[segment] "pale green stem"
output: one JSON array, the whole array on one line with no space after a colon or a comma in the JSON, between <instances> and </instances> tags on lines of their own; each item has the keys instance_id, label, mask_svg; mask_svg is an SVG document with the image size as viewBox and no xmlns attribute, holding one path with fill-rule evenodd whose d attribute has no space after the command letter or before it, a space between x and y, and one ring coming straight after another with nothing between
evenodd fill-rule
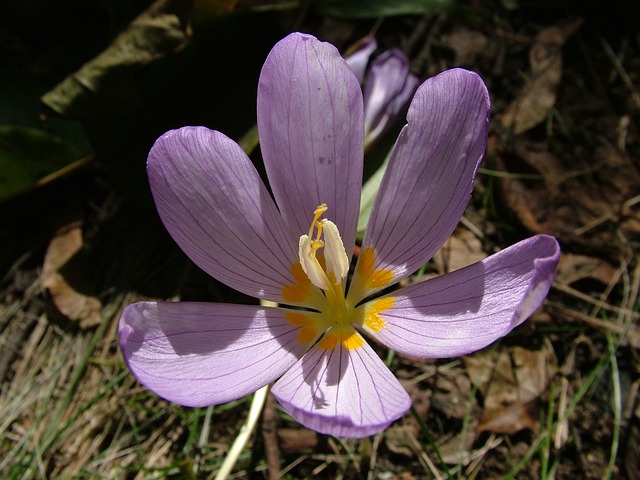
<instances>
[{"instance_id":1,"label":"pale green stem","mask_svg":"<svg viewBox=\"0 0 640 480\"><path fill-rule=\"evenodd\" d=\"M269 389L269 384L256 391L254 395L246 422L242 427L214 480L225 480L231 472L237 461L242 451L245 447L255 428L262 411Z\"/></svg>"},{"instance_id":2,"label":"pale green stem","mask_svg":"<svg viewBox=\"0 0 640 480\"><path fill-rule=\"evenodd\" d=\"M235 440L214 480L226 480L236 463L257 425L258 420L262 412L268 393L269 385L266 385L254 393L247 419L241 428ZM276 303L265 300L260 300L261 306L268 306L273 307L278 305Z\"/></svg>"}]
</instances>

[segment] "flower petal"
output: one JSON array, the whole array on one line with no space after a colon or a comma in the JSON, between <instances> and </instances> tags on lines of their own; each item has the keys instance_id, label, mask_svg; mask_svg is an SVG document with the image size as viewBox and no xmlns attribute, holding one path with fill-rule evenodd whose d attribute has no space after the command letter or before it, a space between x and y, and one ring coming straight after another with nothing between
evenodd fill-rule
<instances>
[{"instance_id":1,"label":"flower petal","mask_svg":"<svg viewBox=\"0 0 640 480\"><path fill-rule=\"evenodd\" d=\"M394 293L363 305L364 329L385 345L407 355L424 358L441 358L459 356L481 349L507 334L521 323L541 305L554 279L561 249L554 237L539 235L522 241L481 261L454 272L401 289Z\"/></svg>"},{"instance_id":2,"label":"flower petal","mask_svg":"<svg viewBox=\"0 0 640 480\"><path fill-rule=\"evenodd\" d=\"M324 202L328 207L326 217L337 225L350 258L353 250L362 177L363 147L363 105L361 89L354 74L333 46L308 35L293 33L274 46L262 69L258 90L257 115L260 144L270 184L280 211L291 229L301 235L309 230L315 208Z\"/></svg>"},{"instance_id":3,"label":"flower petal","mask_svg":"<svg viewBox=\"0 0 640 480\"><path fill-rule=\"evenodd\" d=\"M408 122L400 134L392 154L373 207L363 243L363 248L372 247L375 253L374 270L384 270L393 273L393 284L415 271L431 257L452 233L470 199L476 170L484 152L488 126L489 98L485 85L478 75L462 69L453 69L427 80L416 92L407 116Z\"/></svg>"},{"instance_id":4,"label":"flower petal","mask_svg":"<svg viewBox=\"0 0 640 480\"><path fill-rule=\"evenodd\" d=\"M274 203L250 160L237 144L219 132L200 127L186 127L168 132L157 140L150 152L147 165L149 180L158 211L167 229L183 251L202 269L220 281L248 295L280 302L282 286L292 282L291 265L297 261L297 238L288 232Z\"/></svg>"},{"instance_id":5,"label":"flower petal","mask_svg":"<svg viewBox=\"0 0 640 480\"><path fill-rule=\"evenodd\" d=\"M363 96L365 114L364 121L366 141L370 142L382 135L395 119L403 106L402 102L396 103L396 99L402 94L408 81L412 84L413 92L409 87L401 99L404 103L405 110L417 87L417 79L409 74L409 61L405 54L399 49L390 49L379 55L372 63L365 80Z\"/></svg>"},{"instance_id":6,"label":"flower petal","mask_svg":"<svg viewBox=\"0 0 640 480\"><path fill-rule=\"evenodd\" d=\"M383 430L394 421L402 416L410 407L411 402L408 394L370 346L365 342L356 342L356 348L347 348L343 342L333 348L323 349L316 345L273 386L272 392L290 415L303 425L318 432L335 436L357 438L372 435Z\"/></svg>"},{"instance_id":7,"label":"flower petal","mask_svg":"<svg viewBox=\"0 0 640 480\"><path fill-rule=\"evenodd\" d=\"M275 380L294 364L308 348L296 339L298 329L286 319L284 309L237 305L189 302L171 303L142 302L128 306L123 313L119 325L119 337L122 353L129 368L139 382L165 399L187 406L199 407L219 404L240 398Z\"/></svg>"},{"instance_id":8,"label":"flower petal","mask_svg":"<svg viewBox=\"0 0 640 480\"><path fill-rule=\"evenodd\" d=\"M352 51L347 53L344 58L347 63L358 79L361 84L364 81L366 69L369 62L370 57L377 47L377 40L373 37L366 37L361 39Z\"/></svg>"}]
</instances>

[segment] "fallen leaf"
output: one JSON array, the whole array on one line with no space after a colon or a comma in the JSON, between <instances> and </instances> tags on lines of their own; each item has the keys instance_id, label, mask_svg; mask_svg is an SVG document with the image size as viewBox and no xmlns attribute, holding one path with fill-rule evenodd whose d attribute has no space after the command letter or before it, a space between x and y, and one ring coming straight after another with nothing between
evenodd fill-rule
<instances>
[{"instance_id":1,"label":"fallen leaf","mask_svg":"<svg viewBox=\"0 0 640 480\"><path fill-rule=\"evenodd\" d=\"M483 417L477 428L478 432L485 432L485 431L510 435L522 430L529 430L537 433L539 430L539 416L538 405L532 401L527 403L521 402L498 409L493 411L485 410Z\"/></svg>"},{"instance_id":2,"label":"fallen leaf","mask_svg":"<svg viewBox=\"0 0 640 480\"><path fill-rule=\"evenodd\" d=\"M471 400L471 383L460 367L455 369L449 370L440 373L436 379L435 389L431 401L431 405L447 417L451 418L462 419L466 416L469 409L469 403Z\"/></svg>"},{"instance_id":3,"label":"fallen leaf","mask_svg":"<svg viewBox=\"0 0 640 480\"><path fill-rule=\"evenodd\" d=\"M97 298L85 295L80 293L75 290L67 283L62 275L57 272L47 277L44 285L48 290L54 304L60 313L71 320L78 321L81 329L90 328L99 324L101 320L100 314L101 304Z\"/></svg>"},{"instance_id":4,"label":"fallen leaf","mask_svg":"<svg viewBox=\"0 0 640 480\"><path fill-rule=\"evenodd\" d=\"M439 273L442 274L456 270L486 258L486 254L483 250L482 242L469 230L462 228L458 228L435 255L433 260Z\"/></svg>"},{"instance_id":5,"label":"fallen leaf","mask_svg":"<svg viewBox=\"0 0 640 480\"><path fill-rule=\"evenodd\" d=\"M515 135L519 135L534 127L546 119L555 104L557 88L560 82L562 74L562 46L565 42L578 28L581 24L582 20L575 20L570 22L550 27L542 31L537 35L529 53L530 70L527 76L529 80L518 96L507 108L501 118L501 122L504 128L511 130Z\"/></svg>"},{"instance_id":6,"label":"fallen leaf","mask_svg":"<svg viewBox=\"0 0 640 480\"><path fill-rule=\"evenodd\" d=\"M527 428L537 433L539 420L537 400L546 389L549 382L557 370L557 360L551 347L546 345L540 350L529 350L521 347L503 348L495 351L491 350L479 352L464 358L469 377L483 395L484 399L484 407L482 419L478 427L478 431L512 434Z\"/></svg>"},{"instance_id":7,"label":"fallen leaf","mask_svg":"<svg viewBox=\"0 0 640 480\"><path fill-rule=\"evenodd\" d=\"M505 213L513 213L528 230L534 233L545 233L555 235L563 245L572 244L583 252L601 251L608 260L616 260L619 255L617 229L629 238L640 234L640 174L633 158L627 153L620 150L603 138L598 139L600 144L583 160L584 167L576 167L575 163L565 164L546 141L536 142L520 138L515 140L509 150L494 149L492 153L498 170L507 173L499 182Z\"/></svg>"},{"instance_id":8,"label":"fallen leaf","mask_svg":"<svg viewBox=\"0 0 640 480\"><path fill-rule=\"evenodd\" d=\"M42 272L42 277L46 280L47 277L56 272L68 262L82 247L83 243L81 226L81 222L74 222L59 231L51 240L47 249L43 263Z\"/></svg>"},{"instance_id":9,"label":"fallen leaf","mask_svg":"<svg viewBox=\"0 0 640 480\"><path fill-rule=\"evenodd\" d=\"M491 434L484 445L476 449L472 448L476 440L475 427L469 428L466 432L462 432L452 437L443 443L438 445L438 449L442 458L443 462L452 465L468 465L472 462L484 456L489 451L501 444L503 440Z\"/></svg>"},{"instance_id":10,"label":"fallen leaf","mask_svg":"<svg viewBox=\"0 0 640 480\"><path fill-rule=\"evenodd\" d=\"M420 427L415 423L410 423L405 420L409 417L405 415L405 418L401 424L396 423L384 430L384 437L385 445L392 453L410 458L415 457L415 439L419 437L420 433Z\"/></svg>"},{"instance_id":11,"label":"fallen leaf","mask_svg":"<svg viewBox=\"0 0 640 480\"><path fill-rule=\"evenodd\" d=\"M470 425L462 432L458 433L447 439L442 443L437 446L443 461L448 464L463 465L468 465L472 459L472 448L476 438L475 425Z\"/></svg>"},{"instance_id":12,"label":"fallen leaf","mask_svg":"<svg viewBox=\"0 0 640 480\"><path fill-rule=\"evenodd\" d=\"M484 53L489 45L489 39L480 31L459 27L449 34L443 36L442 43L452 49L455 53L455 63L460 66L473 65L477 57Z\"/></svg>"},{"instance_id":13,"label":"fallen leaf","mask_svg":"<svg viewBox=\"0 0 640 480\"><path fill-rule=\"evenodd\" d=\"M512 172L514 176L500 179L500 191L504 200L503 204L517 217L528 230L537 233L552 233L556 230L553 203L558 196L558 184L564 177L564 170L560 162L554 154L549 151L547 143L522 141L516 143L513 150L505 151L495 150L495 158L499 171ZM528 176L528 179L521 178L523 174Z\"/></svg>"},{"instance_id":14,"label":"fallen leaf","mask_svg":"<svg viewBox=\"0 0 640 480\"><path fill-rule=\"evenodd\" d=\"M315 451L318 446L318 436L315 431L301 428L281 428L277 430L278 441L281 451L286 454L299 453L307 453Z\"/></svg>"},{"instance_id":15,"label":"fallen leaf","mask_svg":"<svg viewBox=\"0 0 640 480\"><path fill-rule=\"evenodd\" d=\"M194 0L194 14L201 15L212 15L216 16L231 12L235 9L238 3L238 0Z\"/></svg>"},{"instance_id":16,"label":"fallen leaf","mask_svg":"<svg viewBox=\"0 0 640 480\"><path fill-rule=\"evenodd\" d=\"M83 244L81 223L75 222L58 232L51 240L45 254L41 276L43 286L48 289L53 304L60 313L71 320L79 322L80 328L89 328L100 323L101 319L101 303L97 298L77 292L67 281L60 271L81 249Z\"/></svg>"},{"instance_id":17,"label":"fallen leaf","mask_svg":"<svg viewBox=\"0 0 640 480\"><path fill-rule=\"evenodd\" d=\"M569 253L562 254L559 264L556 281L561 284L570 285L581 280L588 279L593 279L605 285L609 285L611 281L617 274L617 269L612 265L604 260L589 256Z\"/></svg>"}]
</instances>

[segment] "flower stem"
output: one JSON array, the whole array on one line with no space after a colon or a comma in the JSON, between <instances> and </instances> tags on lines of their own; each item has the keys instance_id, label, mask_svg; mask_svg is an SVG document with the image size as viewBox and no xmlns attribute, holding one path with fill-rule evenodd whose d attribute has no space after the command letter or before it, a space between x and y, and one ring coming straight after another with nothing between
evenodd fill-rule
<instances>
[{"instance_id":1,"label":"flower stem","mask_svg":"<svg viewBox=\"0 0 640 480\"><path fill-rule=\"evenodd\" d=\"M269 390L269 384L256 391L253 397L248 416L226 457L214 480L226 480L236 463L240 454L245 447L251 435L255 429L259 418L262 412ZM277 303L266 300L259 300L262 307L278 307Z\"/></svg>"},{"instance_id":2,"label":"flower stem","mask_svg":"<svg viewBox=\"0 0 640 480\"><path fill-rule=\"evenodd\" d=\"M241 429L214 480L225 480L231 472L237 461L240 454L246 445L257 424L259 418L261 414L269 389L269 384L260 389L254 394L247 419Z\"/></svg>"}]
</instances>

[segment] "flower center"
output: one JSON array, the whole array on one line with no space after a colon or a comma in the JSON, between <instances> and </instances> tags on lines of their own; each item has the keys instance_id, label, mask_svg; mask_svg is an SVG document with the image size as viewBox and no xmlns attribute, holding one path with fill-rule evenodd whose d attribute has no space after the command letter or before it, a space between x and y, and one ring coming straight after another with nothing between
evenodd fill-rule
<instances>
[{"instance_id":1,"label":"flower center","mask_svg":"<svg viewBox=\"0 0 640 480\"><path fill-rule=\"evenodd\" d=\"M314 218L311 224L308 235L301 235L299 242L299 257L302 268L313 284L325 291L333 290L336 285L341 286L348 273L349 266L348 258L337 227L334 223L326 219L319 220L327 209L326 204L320 204L314 212ZM319 260L317 252L323 248L323 255Z\"/></svg>"},{"instance_id":2,"label":"flower center","mask_svg":"<svg viewBox=\"0 0 640 480\"><path fill-rule=\"evenodd\" d=\"M349 268L349 259L347 255L337 226L329 220L320 218L327 210L326 204L321 204L315 209L308 235L301 235L299 242L299 257L301 266L311 283L322 290L326 297L327 309L322 312L333 318L333 324L348 324L351 310L346 304L344 287Z\"/></svg>"},{"instance_id":3,"label":"flower center","mask_svg":"<svg viewBox=\"0 0 640 480\"><path fill-rule=\"evenodd\" d=\"M359 348L365 342L353 326L358 326L375 333L383 328L385 323L380 314L392 307L394 299L384 298L357 305L366 295L387 285L393 278L393 274L387 270L374 268L375 262L375 253L370 246L362 251L349 291L349 295L345 295L346 280L349 270L349 260L337 226L329 220L321 218L327 210L326 204L321 204L316 208L308 233L301 236L299 242L299 261L292 264L291 271L294 282L283 287L282 296L285 303L307 307L309 311L288 311L286 317L291 324L299 328L298 342L309 345L317 342L318 349L331 350L341 345L350 350Z\"/></svg>"}]
</instances>

